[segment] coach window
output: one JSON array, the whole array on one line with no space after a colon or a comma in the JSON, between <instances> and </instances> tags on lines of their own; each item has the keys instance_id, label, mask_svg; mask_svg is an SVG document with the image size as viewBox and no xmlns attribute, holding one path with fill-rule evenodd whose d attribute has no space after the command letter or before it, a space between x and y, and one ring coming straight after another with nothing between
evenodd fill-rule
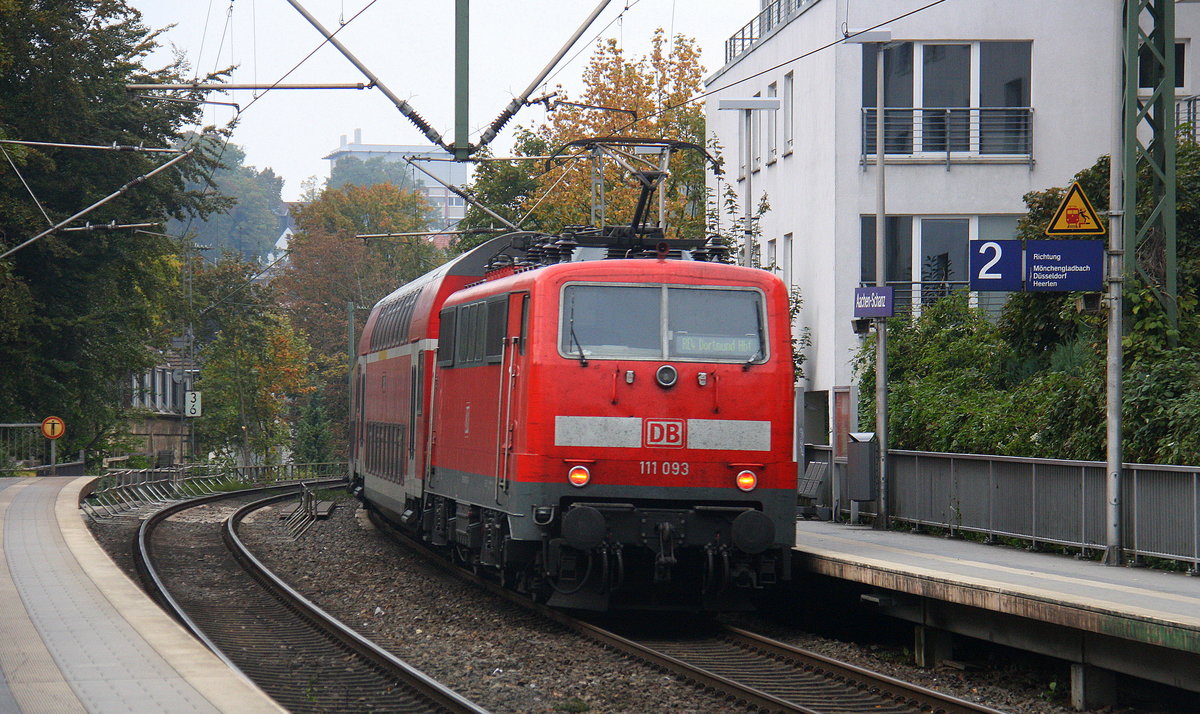
<instances>
[{"instance_id":1,"label":"coach window","mask_svg":"<svg viewBox=\"0 0 1200 714\"><path fill-rule=\"evenodd\" d=\"M436 359L438 367L448 367L454 364L455 341L456 311L455 307L440 311L440 328Z\"/></svg>"},{"instance_id":2,"label":"coach window","mask_svg":"<svg viewBox=\"0 0 1200 714\"><path fill-rule=\"evenodd\" d=\"M501 362L503 353L503 341L506 333L507 317L508 295L506 294L490 299L487 304L486 315L486 329L485 360L488 364L497 364Z\"/></svg>"},{"instance_id":3,"label":"coach window","mask_svg":"<svg viewBox=\"0 0 1200 714\"><path fill-rule=\"evenodd\" d=\"M521 310L519 352L522 356L525 354L528 331L530 296L527 292L522 297Z\"/></svg>"}]
</instances>

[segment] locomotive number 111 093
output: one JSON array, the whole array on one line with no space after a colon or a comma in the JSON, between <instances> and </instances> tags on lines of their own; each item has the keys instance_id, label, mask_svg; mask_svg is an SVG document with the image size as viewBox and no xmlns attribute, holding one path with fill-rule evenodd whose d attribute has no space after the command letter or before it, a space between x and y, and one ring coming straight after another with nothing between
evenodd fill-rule
<instances>
[{"instance_id":1,"label":"locomotive number 111 093","mask_svg":"<svg viewBox=\"0 0 1200 714\"><path fill-rule=\"evenodd\" d=\"M689 464L686 462L662 461L664 462L652 461L639 461L640 474L645 475L656 475L685 476L689 474Z\"/></svg>"}]
</instances>

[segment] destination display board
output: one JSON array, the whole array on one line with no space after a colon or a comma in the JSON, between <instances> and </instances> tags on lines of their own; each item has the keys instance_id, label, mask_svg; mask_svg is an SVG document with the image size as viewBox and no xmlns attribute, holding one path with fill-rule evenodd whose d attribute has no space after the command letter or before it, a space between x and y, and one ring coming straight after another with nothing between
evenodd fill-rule
<instances>
[{"instance_id":1,"label":"destination display board","mask_svg":"<svg viewBox=\"0 0 1200 714\"><path fill-rule=\"evenodd\" d=\"M1026 244L1026 291L1074 291L1095 292L1103 289L1104 240L1028 240Z\"/></svg>"}]
</instances>

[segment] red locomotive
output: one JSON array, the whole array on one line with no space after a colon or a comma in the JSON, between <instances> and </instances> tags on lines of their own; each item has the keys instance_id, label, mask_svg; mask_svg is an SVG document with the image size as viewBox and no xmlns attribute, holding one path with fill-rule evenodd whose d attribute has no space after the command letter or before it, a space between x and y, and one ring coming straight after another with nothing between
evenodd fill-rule
<instances>
[{"instance_id":1,"label":"red locomotive","mask_svg":"<svg viewBox=\"0 0 1200 714\"><path fill-rule=\"evenodd\" d=\"M612 608L728 609L743 606L746 591L788 578L794 531L796 464L793 457L793 374L786 288L772 273L712 261L708 245L678 240L638 253L647 236L624 226L624 232L587 229L555 236L521 233L498 237L397 290L375 306L364 328L354 373L351 473L356 488L369 507L467 564L557 606L602 610ZM587 260L617 252L619 259Z\"/></svg>"}]
</instances>

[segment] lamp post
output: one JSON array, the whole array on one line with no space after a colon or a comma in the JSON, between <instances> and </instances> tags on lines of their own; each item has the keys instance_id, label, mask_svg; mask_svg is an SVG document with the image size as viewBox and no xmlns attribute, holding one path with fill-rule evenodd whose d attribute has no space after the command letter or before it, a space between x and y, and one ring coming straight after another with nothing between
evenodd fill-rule
<instances>
[{"instance_id":1,"label":"lamp post","mask_svg":"<svg viewBox=\"0 0 1200 714\"><path fill-rule=\"evenodd\" d=\"M752 97L748 98L739 98L719 99L718 110L739 110L743 112L744 130L743 153L745 169L744 229L743 245L739 253L739 265L746 266L750 265L750 248L753 237L751 222L752 218L752 188L753 158L752 113L756 110L776 111L781 107L781 99L773 97Z\"/></svg>"},{"instance_id":2,"label":"lamp post","mask_svg":"<svg viewBox=\"0 0 1200 714\"><path fill-rule=\"evenodd\" d=\"M884 66L885 51L891 47L891 31L886 28L852 32L845 42L876 45L876 120L875 124L876 188L875 243L875 283L878 288L886 287L886 254L885 249L886 227L884 140L885 117ZM876 431L879 447L879 475L876 528L886 528L889 520L888 491L888 409L886 317L876 317L875 321L876 335L875 387L876 393Z\"/></svg>"}]
</instances>

